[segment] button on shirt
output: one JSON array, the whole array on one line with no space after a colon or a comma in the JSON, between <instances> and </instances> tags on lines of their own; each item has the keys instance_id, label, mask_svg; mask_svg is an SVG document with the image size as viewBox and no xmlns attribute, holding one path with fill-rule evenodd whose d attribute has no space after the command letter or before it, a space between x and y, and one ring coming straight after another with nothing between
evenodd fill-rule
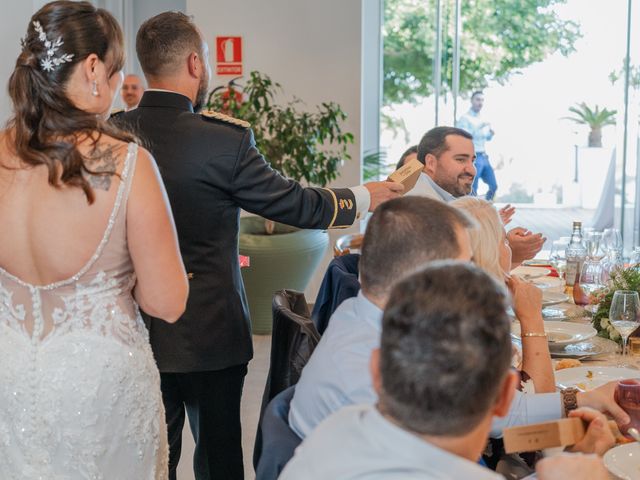
<instances>
[{"instance_id":1,"label":"button on shirt","mask_svg":"<svg viewBox=\"0 0 640 480\"><path fill-rule=\"evenodd\" d=\"M298 436L305 438L326 418L344 406L358 404L374 404L377 400L369 370L369 362L372 351L380 346L383 311L366 298L361 289L356 297L345 300L335 311L323 336L303 370L290 406L289 424ZM505 418L494 418L491 435L494 439L501 437L504 428L558 419L562 417L562 405L559 393L537 394L527 394L517 391L509 412Z\"/></svg>"},{"instance_id":2,"label":"button on shirt","mask_svg":"<svg viewBox=\"0 0 640 480\"><path fill-rule=\"evenodd\" d=\"M475 152L485 152L485 142L491 140L493 137L489 123L484 121L480 116L479 112L475 112L472 108L456 122L456 127L463 129L472 135Z\"/></svg>"},{"instance_id":3,"label":"button on shirt","mask_svg":"<svg viewBox=\"0 0 640 480\"><path fill-rule=\"evenodd\" d=\"M407 480L427 479L438 480L459 480L463 479L484 480L504 480L504 477L478 464L448 452L428 443L384 418L373 405L358 405L345 408L330 417L315 430L297 449L295 455L282 472L279 480L323 480L330 479Z\"/></svg>"},{"instance_id":4,"label":"button on shirt","mask_svg":"<svg viewBox=\"0 0 640 480\"><path fill-rule=\"evenodd\" d=\"M369 362L372 351L379 347L383 311L366 298L361 290L357 296L346 300L339 306L331 317L328 327L304 369L297 384L290 408L289 417L290 426L301 438L305 438L317 425L332 413L346 405L376 403L377 397L373 388L369 368Z\"/></svg>"}]
</instances>

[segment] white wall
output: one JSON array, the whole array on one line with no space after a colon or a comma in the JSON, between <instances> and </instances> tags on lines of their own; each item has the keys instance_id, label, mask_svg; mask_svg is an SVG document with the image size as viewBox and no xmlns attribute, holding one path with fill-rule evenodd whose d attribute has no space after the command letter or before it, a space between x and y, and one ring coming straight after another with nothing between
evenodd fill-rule
<instances>
[{"instance_id":1,"label":"white wall","mask_svg":"<svg viewBox=\"0 0 640 480\"><path fill-rule=\"evenodd\" d=\"M253 69L265 73L281 84L287 98L299 97L311 108L321 102L330 100L339 103L348 116L343 128L355 134L355 143L348 149L353 159L342 166L340 176L333 186L350 186L360 184L361 180L362 107L363 3L379 5L379 0L272 0L268 1L238 0L231 2L204 0L187 0L187 13L193 16L209 44L214 75L213 86L226 83L229 77L215 77L215 36L243 36L243 66L245 75ZM314 301L320 281L332 254L328 252L306 292L308 301ZM358 226L348 230L332 231L331 241L348 232L358 231Z\"/></svg>"}]
</instances>

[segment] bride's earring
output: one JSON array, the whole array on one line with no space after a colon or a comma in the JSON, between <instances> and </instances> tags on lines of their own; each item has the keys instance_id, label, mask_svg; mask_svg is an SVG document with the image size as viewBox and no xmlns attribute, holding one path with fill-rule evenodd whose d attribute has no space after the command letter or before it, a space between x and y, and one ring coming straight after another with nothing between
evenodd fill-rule
<instances>
[{"instance_id":1,"label":"bride's earring","mask_svg":"<svg viewBox=\"0 0 640 480\"><path fill-rule=\"evenodd\" d=\"M93 81L92 95L97 97L99 94L98 89L98 85L96 80Z\"/></svg>"}]
</instances>

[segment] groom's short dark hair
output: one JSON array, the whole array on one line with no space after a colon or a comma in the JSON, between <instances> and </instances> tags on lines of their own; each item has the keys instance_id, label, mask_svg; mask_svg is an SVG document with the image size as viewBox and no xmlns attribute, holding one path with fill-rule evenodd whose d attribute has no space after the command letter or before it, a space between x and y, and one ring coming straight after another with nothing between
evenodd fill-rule
<instances>
[{"instance_id":1,"label":"groom's short dark hair","mask_svg":"<svg viewBox=\"0 0 640 480\"><path fill-rule=\"evenodd\" d=\"M136 51L143 71L146 77L159 77L174 73L178 70L182 61L192 52L198 52L202 55L202 38L197 28L190 17L180 12L168 11L155 16L145 21L141 26L136 37Z\"/></svg>"}]
</instances>

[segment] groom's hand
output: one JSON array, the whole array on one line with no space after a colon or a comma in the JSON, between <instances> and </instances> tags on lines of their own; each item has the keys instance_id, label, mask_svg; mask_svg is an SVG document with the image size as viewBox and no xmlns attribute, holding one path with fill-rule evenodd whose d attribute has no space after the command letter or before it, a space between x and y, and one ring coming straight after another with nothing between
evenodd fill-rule
<instances>
[{"instance_id":1,"label":"groom's hand","mask_svg":"<svg viewBox=\"0 0 640 480\"><path fill-rule=\"evenodd\" d=\"M404 190L404 186L399 183L387 181L383 181L381 182L371 182L364 184L370 194L371 201L370 202L369 211L372 212L382 203L391 199L400 197Z\"/></svg>"}]
</instances>

